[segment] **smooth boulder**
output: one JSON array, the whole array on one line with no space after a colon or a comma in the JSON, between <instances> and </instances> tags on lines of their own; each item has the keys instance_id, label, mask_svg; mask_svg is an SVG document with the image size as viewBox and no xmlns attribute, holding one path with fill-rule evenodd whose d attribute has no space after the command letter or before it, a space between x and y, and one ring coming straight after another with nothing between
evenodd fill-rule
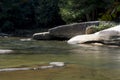
<instances>
[{"instance_id":1,"label":"smooth boulder","mask_svg":"<svg viewBox=\"0 0 120 80\"><path fill-rule=\"evenodd\" d=\"M89 34L97 32L96 31L95 25L96 26L97 26L101 24L107 24L105 23L109 24L111 22L99 21L88 21L90 22L86 22L74 23L65 25L57 26L53 28L51 28L47 31L49 32L42 32L33 34L33 39L38 40L67 40L77 35Z\"/></svg>"},{"instance_id":2,"label":"smooth boulder","mask_svg":"<svg viewBox=\"0 0 120 80\"><path fill-rule=\"evenodd\" d=\"M95 26L99 25L100 21L92 21L88 22L76 23L71 24L58 26L53 28L49 29L50 35L53 35L51 36L61 38L68 39L69 39L73 37L74 36L81 34L85 34L86 28L92 25L97 25Z\"/></svg>"},{"instance_id":3,"label":"smooth boulder","mask_svg":"<svg viewBox=\"0 0 120 80\"><path fill-rule=\"evenodd\" d=\"M99 40L99 37L97 35L91 34L86 35L88 34L84 35L78 35L74 37L67 41L69 44L80 44L88 42L93 42L94 40L94 42Z\"/></svg>"},{"instance_id":4,"label":"smooth boulder","mask_svg":"<svg viewBox=\"0 0 120 80\"><path fill-rule=\"evenodd\" d=\"M93 43L97 42L105 44L114 44L112 45L116 44L114 45L120 45L120 25L110 28L97 32L93 34L83 35L78 35L74 37L69 40L68 41L69 44L76 44L81 43L79 44L86 43Z\"/></svg>"}]
</instances>

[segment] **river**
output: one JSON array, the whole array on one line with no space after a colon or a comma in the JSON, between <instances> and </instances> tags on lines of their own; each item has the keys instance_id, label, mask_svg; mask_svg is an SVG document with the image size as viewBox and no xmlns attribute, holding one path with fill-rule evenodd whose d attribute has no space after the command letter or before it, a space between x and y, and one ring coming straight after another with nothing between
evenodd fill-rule
<instances>
[{"instance_id":1,"label":"river","mask_svg":"<svg viewBox=\"0 0 120 80\"><path fill-rule=\"evenodd\" d=\"M0 69L7 68L35 67L41 66L43 65L47 65L51 62L64 62L66 63L66 67L47 69L41 70L37 70L17 71L0 72L0 80L120 80L120 47L112 46L105 46L85 45L82 44L72 45L66 43L68 42L64 41L37 41L33 40L27 41L21 41L21 38L1 38L0 41L0 49L9 49L14 51L13 53L7 54L1 54L0 57Z\"/></svg>"}]
</instances>

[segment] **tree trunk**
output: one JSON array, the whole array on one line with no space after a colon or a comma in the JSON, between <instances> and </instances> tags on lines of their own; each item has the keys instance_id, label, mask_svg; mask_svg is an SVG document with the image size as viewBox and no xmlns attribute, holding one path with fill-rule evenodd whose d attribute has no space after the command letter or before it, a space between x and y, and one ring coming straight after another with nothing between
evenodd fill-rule
<instances>
[{"instance_id":1,"label":"tree trunk","mask_svg":"<svg viewBox=\"0 0 120 80\"><path fill-rule=\"evenodd\" d=\"M91 19L89 15L90 14L86 14L86 17L87 21L90 21Z\"/></svg>"}]
</instances>

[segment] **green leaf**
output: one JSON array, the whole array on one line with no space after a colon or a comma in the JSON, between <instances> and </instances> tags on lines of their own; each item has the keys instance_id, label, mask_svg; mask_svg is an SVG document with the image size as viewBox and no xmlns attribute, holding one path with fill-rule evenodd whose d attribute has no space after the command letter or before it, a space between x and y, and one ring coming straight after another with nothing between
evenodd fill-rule
<instances>
[{"instance_id":1,"label":"green leaf","mask_svg":"<svg viewBox=\"0 0 120 80\"><path fill-rule=\"evenodd\" d=\"M117 11L120 12L120 5L117 7Z\"/></svg>"}]
</instances>

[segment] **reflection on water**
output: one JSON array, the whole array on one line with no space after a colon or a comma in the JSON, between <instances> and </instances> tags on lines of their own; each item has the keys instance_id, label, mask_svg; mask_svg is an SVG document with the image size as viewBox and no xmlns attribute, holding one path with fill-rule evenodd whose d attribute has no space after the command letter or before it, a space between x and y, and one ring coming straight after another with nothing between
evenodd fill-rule
<instances>
[{"instance_id":1,"label":"reflection on water","mask_svg":"<svg viewBox=\"0 0 120 80\"><path fill-rule=\"evenodd\" d=\"M75 48L69 51L73 52L71 53L75 53L74 56L80 60L78 61L84 61L81 63L91 65L92 67L96 65L98 67L103 67L120 68L120 47L108 46L99 46L91 45L83 44L79 44L77 45L70 45Z\"/></svg>"}]
</instances>

